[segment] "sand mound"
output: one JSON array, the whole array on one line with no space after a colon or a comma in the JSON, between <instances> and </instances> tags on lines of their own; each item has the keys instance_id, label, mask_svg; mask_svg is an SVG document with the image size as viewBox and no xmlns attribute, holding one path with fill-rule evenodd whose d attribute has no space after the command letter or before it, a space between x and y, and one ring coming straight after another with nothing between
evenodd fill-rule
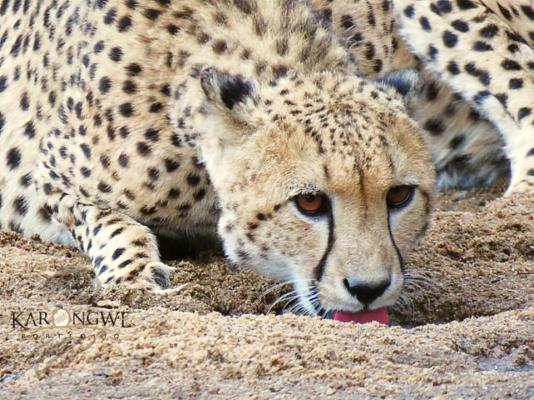
<instances>
[{"instance_id":1,"label":"sand mound","mask_svg":"<svg viewBox=\"0 0 534 400\"><path fill-rule=\"evenodd\" d=\"M281 398L356 397L428 397L442 395L447 397L530 398L534 396L534 239L534 197L491 200L496 193L444 196L428 236L411 257L407 266L413 278L408 281L403 299L392 313L394 327L345 324L289 314L282 314L284 302L271 306L287 287L266 292L275 284L252 273L237 272L222 260L205 255L196 261L174 261L173 284L190 283L178 294L158 295L119 288L105 290L93 285L93 276L86 259L73 249L23 238L12 232L0 231L0 397L77 398L127 397L186 398L211 397ZM13 316L60 309L80 314L88 311L108 313L125 312L126 327L79 326L71 329L56 327L13 328Z\"/></svg>"}]
</instances>

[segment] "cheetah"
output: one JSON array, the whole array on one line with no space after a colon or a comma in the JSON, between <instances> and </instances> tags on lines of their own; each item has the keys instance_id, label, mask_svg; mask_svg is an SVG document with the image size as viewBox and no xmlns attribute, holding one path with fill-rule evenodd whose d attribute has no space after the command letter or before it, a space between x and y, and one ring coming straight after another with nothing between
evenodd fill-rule
<instances>
[{"instance_id":1,"label":"cheetah","mask_svg":"<svg viewBox=\"0 0 534 400\"><path fill-rule=\"evenodd\" d=\"M387 44L379 47L384 53L366 57L375 75L368 74L356 47L348 47L342 31L336 33L319 8L298 0L87 0L83 2L2 0L0 7L0 155L0 227L79 247L90 259L98 282L159 290L167 288L172 269L161 261L154 233L198 235L218 233L228 258L235 264L293 284L306 313L324 315L332 310L356 311L391 306L398 298L403 285L404 257L426 231L433 202L435 179L428 128L416 122L419 103L430 100L425 73L407 69L415 56L399 55L407 64L389 68ZM410 25L397 16L402 28L391 22L386 36L375 39L400 43L399 34L409 42ZM381 1L380 6L386 21L403 6ZM491 94L473 104L490 111ZM512 189L524 181L514 178L515 165L512 159ZM418 61L424 58L411 43ZM343 15L345 29L352 28Z\"/></svg>"}]
</instances>

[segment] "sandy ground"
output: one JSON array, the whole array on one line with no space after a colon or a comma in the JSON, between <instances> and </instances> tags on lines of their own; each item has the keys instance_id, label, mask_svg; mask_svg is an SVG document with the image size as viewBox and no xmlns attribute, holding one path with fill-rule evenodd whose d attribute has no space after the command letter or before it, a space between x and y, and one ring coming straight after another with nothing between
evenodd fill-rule
<instances>
[{"instance_id":1,"label":"sandy ground","mask_svg":"<svg viewBox=\"0 0 534 400\"><path fill-rule=\"evenodd\" d=\"M237 272L222 260L203 252L195 261L171 261L177 268L172 283L190 283L180 294L158 295L123 289L104 290L93 284L93 276L86 259L73 249L23 238L9 231L0 231L0 398L288 398L466 398L525 399L534 397L534 197L496 199L495 192L445 194L441 200L428 236L411 257L407 267L414 278L407 283L403 301L392 310L393 327L347 324L284 313L284 302L271 306L287 287L264 293L275 284L250 273ZM33 327L26 329L14 325L12 312L37 315L41 311L51 312L60 308L70 312L125 312L125 326Z\"/></svg>"}]
</instances>

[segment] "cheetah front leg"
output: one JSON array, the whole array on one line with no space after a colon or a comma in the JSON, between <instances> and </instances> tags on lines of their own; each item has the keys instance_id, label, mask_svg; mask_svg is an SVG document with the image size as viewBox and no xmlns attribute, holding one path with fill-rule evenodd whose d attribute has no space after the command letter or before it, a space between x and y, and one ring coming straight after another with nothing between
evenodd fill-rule
<instances>
[{"instance_id":1,"label":"cheetah front leg","mask_svg":"<svg viewBox=\"0 0 534 400\"><path fill-rule=\"evenodd\" d=\"M54 218L65 225L71 232L79 247L91 260L98 281L105 285L112 284L125 283L134 288L145 288L158 290L168 288L170 283L169 276L173 269L161 262L155 237L147 227L137 222L130 217L110 209L103 209L93 205L83 203L73 196L64 194L59 197L54 210Z\"/></svg>"},{"instance_id":2,"label":"cheetah front leg","mask_svg":"<svg viewBox=\"0 0 534 400\"><path fill-rule=\"evenodd\" d=\"M455 2L447 1L394 0L396 16L400 26L400 33L410 47L430 71L468 101L483 115L495 125L500 132L505 143L505 153L511 164L511 179L507 194L522 193L534 193L534 50L528 40L517 35L505 22L479 2L468 0Z\"/></svg>"}]
</instances>

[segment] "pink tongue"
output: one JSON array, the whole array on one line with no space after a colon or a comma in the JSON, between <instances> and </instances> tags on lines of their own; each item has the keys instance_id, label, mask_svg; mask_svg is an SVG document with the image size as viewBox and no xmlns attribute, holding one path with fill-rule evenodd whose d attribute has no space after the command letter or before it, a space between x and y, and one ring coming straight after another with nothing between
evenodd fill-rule
<instances>
[{"instance_id":1,"label":"pink tongue","mask_svg":"<svg viewBox=\"0 0 534 400\"><path fill-rule=\"evenodd\" d=\"M374 310L367 310L358 312L334 311L333 315L333 319L337 321L344 322L352 322L361 324L375 321L384 324L389 325L389 318L387 309L386 307Z\"/></svg>"}]
</instances>

